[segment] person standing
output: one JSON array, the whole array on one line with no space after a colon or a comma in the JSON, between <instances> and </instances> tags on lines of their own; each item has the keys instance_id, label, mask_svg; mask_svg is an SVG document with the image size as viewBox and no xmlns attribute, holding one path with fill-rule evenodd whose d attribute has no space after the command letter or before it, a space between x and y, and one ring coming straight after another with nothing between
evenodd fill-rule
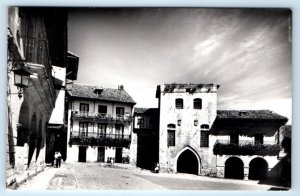
<instances>
[{"instance_id":1,"label":"person standing","mask_svg":"<svg viewBox=\"0 0 300 196\"><path fill-rule=\"evenodd\" d=\"M61 154L58 150L56 153L55 151L55 155L56 167L57 168L61 166Z\"/></svg>"}]
</instances>

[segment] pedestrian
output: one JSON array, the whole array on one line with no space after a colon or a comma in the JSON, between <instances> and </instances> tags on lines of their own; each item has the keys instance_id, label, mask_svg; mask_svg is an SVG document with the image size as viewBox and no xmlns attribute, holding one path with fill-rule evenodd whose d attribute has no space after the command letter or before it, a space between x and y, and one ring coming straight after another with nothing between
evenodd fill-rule
<instances>
[{"instance_id":1,"label":"pedestrian","mask_svg":"<svg viewBox=\"0 0 300 196\"><path fill-rule=\"evenodd\" d=\"M111 161L111 165L113 165L114 161L114 158L110 158L112 159L109 161Z\"/></svg>"},{"instance_id":2,"label":"pedestrian","mask_svg":"<svg viewBox=\"0 0 300 196\"><path fill-rule=\"evenodd\" d=\"M56 168L60 167L61 165L61 154L58 150L56 153L55 151L55 157L54 155L56 163Z\"/></svg>"},{"instance_id":3,"label":"pedestrian","mask_svg":"<svg viewBox=\"0 0 300 196\"><path fill-rule=\"evenodd\" d=\"M155 174L156 173L159 173L160 167L159 163L156 163L156 165L154 169Z\"/></svg>"}]
</instances>

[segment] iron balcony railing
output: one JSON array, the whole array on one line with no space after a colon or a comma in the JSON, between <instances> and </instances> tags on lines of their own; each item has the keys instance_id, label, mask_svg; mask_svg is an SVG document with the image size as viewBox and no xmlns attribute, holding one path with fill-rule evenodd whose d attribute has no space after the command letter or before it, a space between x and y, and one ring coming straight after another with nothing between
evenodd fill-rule
<instances>
[{"instance_id":1,"label":"iron balcony railing","mask_svg":"<svg viewBox=\"0 0 300 196\"><path fill-rule=\"evenodd\" d=\"M71 145L75 144L76 145L81 145L100 146L109 146L124 147L128 147L130 143L131 139L130 135L124 134L110 134L98 133L80 132L76 131L72 131L70 135L70 140L69 144Z\"/></svg>"},{"instance_id":2,"label":"iron balcony railing","mask_svg":"<svg viewBox=\"0 0 300 196\"><path fill-rule=\"evenodd\" d=\"M104 113L85 112L81 111L72 111L72 118L74 119L78 119L83 120L81 119L86 119L99 122L107 122L108 124L123 123L131 123L132 121L132 116L131 114L119 115L115 115Z\"/></svg>"},{"instance_id":3,"label":"iron balcony railing","mask_svg":"<svg viewBox=\"0 0 300 196\"><path fill-rule=\"evenodd\" d=\"M217 140L213 147L213 151L214 155L220 155L220 156L225 155L229 155L250 156L254 155L267 156L277 156L280 150L280 146L274 141L274 142L271 141L265 142L262 144L247 140L239 140L239 143L230 143L230 140Z\"/></svg>"}]
</instances>

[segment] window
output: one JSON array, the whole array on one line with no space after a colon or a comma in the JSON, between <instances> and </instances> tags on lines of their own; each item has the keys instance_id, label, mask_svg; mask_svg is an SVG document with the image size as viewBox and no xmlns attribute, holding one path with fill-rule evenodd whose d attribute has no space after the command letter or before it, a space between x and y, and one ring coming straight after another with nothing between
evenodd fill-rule
<instances>
[{"instance_id":1,"label":"window","mask_svg":"<svg viewBox=\"0 0 300 196\"><path fill-rule=\"evenodd\" d=\"M115 130L116 138L120 138L123 137L124 133L124 125L122 125L116 124L115 126Z\"/></svg>"},{"instance_id":2,"label":"window","mask_svg":"<svg viewBox=\"0 0 300 196\"><path fill-rule=\"evenodd\" d=\"M209 147L209 125L207 124L203 124L199 127L201 128L200 137L200 147Z\"/></svg>"},{"instance_id":3,"label":"window","mask_svg":"<svg viewBox=\"0 0 300 196\"><path fill-rule=\"evenodd\" d=\"M200 147L209 147L209 131L207 130L201 130L200 141Z\"/></svg>"},{"instance_id":4,"label":"window","mask_svg":"<svg viewBox=\"0 0 300 196\"><path fill-rule=\"evenodd\" d=\"M168 147L171 146L175 146L175 130L168 130Z\"/></svg>"},{"instance_id":5,"label":"window","mask_svg":"<svg viewBox=\"0 0 300 196\"><path fill-rule=\"evenodd\" d=\"M239 135L237 134L231 134L230 137L230 143L233 144L239 144Z\"/></svg>"},{"instance_id":6,"label":"window","mask_svg":"<svg viewBox=\"0 0 300 196\"><path fill-rule=\"evenodd\" d=\"M116 107L116 115L119 117L123 117L124 115L124 107Z\"/></svg>"},{"instance_id":7,"label":"window","mask_svg":"<svg viewBox=\"0 0 300 196\"><path fill-rule=\"evenodd\" d=\"M138 125L140 125L144 124L144 118L139 118L138 121Z\"/></svg>"},{"instance_id":8,"label":"window","mask_svg":"<svg viewBox=\"0 0 300 196\"><path fill-rule=\"evenodd\" d=\"M88 123L86 122L79 122L79 136L83 137L87 137L88 135Z\"/></svg>"},{"instance_id":9,"label":"window","mask_svg":"<svg viewBox=\"0 0 300 196\"><path fill-rule=\"evenodd\" d=\"M175 131L176 125L174 124L169 124L167 125L168 131L167 129L168 135L167 137L168 147L171 146L175 146L175 138L176 140L175 135Z\"/></svg>"},{"instance_id":10,"label":"window","mask_svg":"<svg viewBox=\"0 0 300 196\"><path fill-rule=\"evenodd\" d=\"M176 125L174 124L168 124L167 127L173 129L177 128L176 127Z\"/></svg>"},{"instance_id":11,"label":"window","mask_svg":"<svg viewBox=\"0 0 300 196\"><path fill-rule=\"evenodd\" d=\"M202 124L201 127L201 129L209 129L209 125L205 124Z\"/></svg>"},{"instance_id":12,"label":"window","mask_svg":"<svg viewBox=\"0 0 300 196\"><path fill-rule=\"evenodd\" d=\"M263 134L255 134L255 145L262 144L263 144Z\"/></svg>"},{"instance_id":13,"label":"window","mask_svg":"<svg viewBox=\"0 0 300 196\"><path fill-rule=\"evenodd\" d=\"M80 111L83 112L89 112L89 104L81 103L80 104Z\"/></svg>"},{"instance_id":14,"label":"window","mask_svg":"<svg viewBox=\"0 0 300 196\"><path fill-rule=\"evenodd\" d=\"M107 124L103 124L99 123L98 126L98 133L97 131L98 138L100 136L101 137L105 137L106 133Z\"/></svg>"},{"instance_id":15,"label":"window","mask_svg":"<svg viewBox=\"0 0 300 196\"><path fill-rule=\"evenodd\" d=\"M98 105L98 113L102 115L100 116L105 116L106 113L107 115L107 106L105 105Z\"/></svg>"},{"instance_id":16,"label":"window","mask_svg":"<svg viewBox=\"0 0 300 196\"><path fill-rule=\"evenodd\" d=\"M194 109L202 109L202 99L198 98L194 99Z\"/></svg>"},{"instance_id":17,"label":"window","mask_svg":"<svg viewBox=\"0 0 300 196\"><path fill-rule=\"evenodd\" d=\"M183 99L179 98L175 100L176 108L177 109L183 109Z\"/></svg>"}]
</instances>

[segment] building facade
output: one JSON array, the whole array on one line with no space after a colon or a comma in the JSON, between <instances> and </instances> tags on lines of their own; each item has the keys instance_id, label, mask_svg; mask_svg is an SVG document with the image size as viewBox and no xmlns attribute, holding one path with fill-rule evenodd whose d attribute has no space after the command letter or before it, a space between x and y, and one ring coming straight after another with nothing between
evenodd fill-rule
<instances>
[{"instance_id":1,"label":"building facade","mask_svg":"<svg viewBox=\"0 0 300 196\"><path fill-rule=\"evenodd\" d=\"M158 162L159 138L159 112L158 108L134 108L133 129L132 139L131 146L131 153L132 151L131 162L138 167L146 169L153 169L154 165Z\"/></svg>"},{"instance_id":2,"label":"building facade","mask_svg":"<svg viewBox=\"0 0 300 196\"><path fill-rule=\"evenodd\" d=\"M8 39L8 54L7 111L7 117L8 121L7 132L7 155L6 174L7 178L6 185L9 186L19 183L24 176L27 177L39 171L42 171L45 166L47 126L56 102L55 81L56 79L52 71L55 66L63 68L67 66L67 11L64 9L51 10L46 8L14 7L8 7L8 29L7 33Z\"/></svg>"},{"instance_id":3,"label":"building facade","mask_svg":"<svg viewBox=\"0 0 300 196\"><path fill-rule=\"evenodd\" d=\"M156 95L159 103L159 161L162 172L186 173L241 179L260 179L265 178L269 170L277 164L278 160L278 155L280 147L276 136L280 127L284 125L289 119L267 110L248 110L242 111L228 110L217 110L217 92L220 85L208 84L166 84L158 86Z\"/></svg>"},{"instance_id":4,"label":"building facade","mask_svg":"<svg viewBox=\"0 0 300 196\"><path fill-rule=\"evenodd\" d=\"M115 162L120 163L125 162L129 162L132 125L132 114L135 103L134 101L121 84L117 89L113 89L73 84L68 86L67 87L67 100L66 109L68 112L68 141L67 156L66 160L72 162Z\"/></svg>"}]
</instances>

